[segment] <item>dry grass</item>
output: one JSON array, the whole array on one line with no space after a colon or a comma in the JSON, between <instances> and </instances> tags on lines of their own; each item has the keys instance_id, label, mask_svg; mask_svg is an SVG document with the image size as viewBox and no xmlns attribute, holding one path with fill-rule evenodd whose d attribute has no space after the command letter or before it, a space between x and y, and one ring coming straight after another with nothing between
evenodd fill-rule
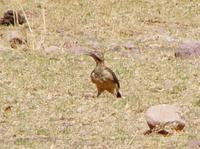
<instances>
[{"instance_id":1,"label":"dry grass","mask_svg":"<svg viewBox=\"0 0 200 149\"><path fill-rule=\"evenodd\" d=\"M0 27L0 32L3 38L8 30L19 29L24 31L27 35L28 40L27 47L29 51L11 50L5 38L0 39L0 43L4 43L9 50L0 54L0 105L1 109L0 118L0 148L119 148L164 148L171 146L183 149L187 141L195 138L200 139L200 116L200 63L199 59L178 60L173 57L174 50L180 41L187 39L200 39L199 32L199 4L198 0L190 2L186 0L162 0L118 1L114 0L88 1L83 0L31 1L24 0L18 1L0 0L0 15L7 9L21 9L21 5L28 17L33 34L29 33L30 28L26 26L20 27ZM64 42L77 42L82 46L92 50L91 43L97 43L97 47L104 51L108 66L112 68L120 78L121 89L124 99L118 99L107 93L103 94L100 98L93 97L96 93L95 87L90 81L89 75L95 64L90 58L68 52L51 55L46 55L41 52L43 48L52 45L62 47ZM165 103L180 105L183 111L183 116L187 123L185 131L166 137L156 135L144 136L143 132L148 129L144 117L145 110L150 106ZM121 45L131 41L136 47L132 50L127 50L123 48L118 53L107 50L114 44ZM35 51L31 50L34 42Z\"/></svg>"}]
</instances>

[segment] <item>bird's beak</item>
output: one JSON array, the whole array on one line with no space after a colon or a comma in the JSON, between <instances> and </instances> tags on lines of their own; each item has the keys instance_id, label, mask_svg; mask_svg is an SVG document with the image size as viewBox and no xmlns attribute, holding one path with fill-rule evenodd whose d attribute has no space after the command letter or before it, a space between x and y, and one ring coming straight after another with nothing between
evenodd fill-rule
<instances>
[{"instance_id":1,"label":"bird's beak","mask_svg":"<svg viewBox=\"0 0 200 149\"><path fill-rule=\"evenodd\" d=\"M97 63L104 61L100 59L95 53L95 52L90 51L88 52L84 52L84 56L85 55L91 56Z\"/></svg>"},{"instance_id":2,"label":"bird's beak","mask_svg":"<svg viewBox=\"0 0 200 149\"><path fill-rule=\"evenodd\" d=\"M98 59L100 59L93 53L95 52L88 51L90 52L85 52L84 55L86 55L90 56L96 61Z\"/></svg>"}]
</instances>

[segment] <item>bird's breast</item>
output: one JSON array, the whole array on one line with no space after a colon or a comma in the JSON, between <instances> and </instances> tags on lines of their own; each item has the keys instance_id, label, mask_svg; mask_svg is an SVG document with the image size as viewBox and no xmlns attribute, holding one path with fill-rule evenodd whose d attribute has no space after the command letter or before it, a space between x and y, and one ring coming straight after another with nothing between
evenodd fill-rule
<instances>
[{"instance_id":1,"label":"bird's breast","mask_svg":"<svg viewBox=\"0 0 200 149\"><path fill-rule=\"evenodd\" d=\"M94 83L100 83L101 81L100 77L101 79L100 75L94 72L92 72L91 75L91 81Z\"/></svg>"}]
</instances>

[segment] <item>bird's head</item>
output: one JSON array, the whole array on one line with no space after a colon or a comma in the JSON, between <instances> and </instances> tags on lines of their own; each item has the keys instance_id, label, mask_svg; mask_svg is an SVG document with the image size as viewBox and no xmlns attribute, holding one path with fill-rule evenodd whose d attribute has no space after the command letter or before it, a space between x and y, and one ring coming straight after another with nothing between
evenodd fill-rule
<instances>
[{"instance_id":1,"label":"bird's head","mask_svg":"<svg viewBox=\"0 0 200 149\"><path fill-rule=\"evenodd\" d=\"M86 52L85 55L89 55L90 56L95 60L96 64L104 64L104 56L102 52L98 51L89 51L91 52Z\"/></svg>"}]
</instances>

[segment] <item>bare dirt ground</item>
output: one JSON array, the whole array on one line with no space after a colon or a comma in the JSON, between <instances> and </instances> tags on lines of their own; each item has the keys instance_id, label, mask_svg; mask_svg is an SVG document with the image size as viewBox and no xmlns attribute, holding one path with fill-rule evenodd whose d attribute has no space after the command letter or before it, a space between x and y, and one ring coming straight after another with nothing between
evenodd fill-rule
<instances>
[{"instance_id":1,"label":"bare dirt ground","mask_svg":"<svg viewBox=\"0 0 200 149\"><path fill-rule=\"evenodd\" d=\"M109 148L120 148L146 149L165 148L172 146L176 148L184 148L186 143L192 139L200 139L200 63L199 59L175 59L174 51L181 42L188 39L200 40L200 12L198 0L189 1L185 0L142 0L138 1L130 0L103 0L99 1L89 0L44 0L40 1L36 0L0 0L0 12L1 16L7 9L21 10L25 12L29 22L21 26L0 26L0 45L5 50L0 52L0 148L62 148L83 149L97 148L102 149ZM144 113L148 107L161 103L174 104L181 107L186 124L185 130L166 137L154 134L148 136L142 135L148 128L144 117ZM90 81L90 73L96 65L90 57L79 54L77 48L92 50L97 49L105 52L106 64L115 71L120 80L123 99L117 99L110 94L106 92L96 99L96 88ZM26 44L16 49L11 48L7 39L7 33L11 30L17 30L22 32L27 40ZM58 46L59 53L45 54L44 49L50 46Z\"/></svg>"}]
</instances>

